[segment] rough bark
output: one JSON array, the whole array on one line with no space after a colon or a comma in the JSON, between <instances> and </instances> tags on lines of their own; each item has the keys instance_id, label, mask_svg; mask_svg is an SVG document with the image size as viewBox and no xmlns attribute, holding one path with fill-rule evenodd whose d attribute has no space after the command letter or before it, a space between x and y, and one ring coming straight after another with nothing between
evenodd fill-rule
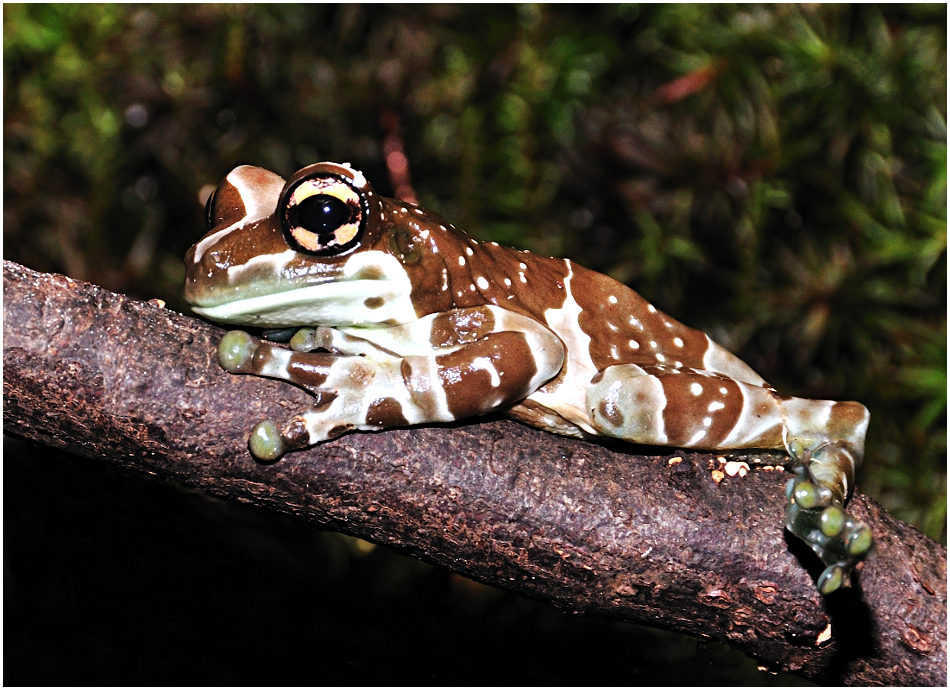
<instances>
[{"instance_id":1,"label":"rough bark","mask_svg":"<svg viewBox=\"0 0 950 690\"><path fill-rule=\"evenodd\" d=\"M818 681L844 684L946 685L946 550L908 525L890 518L874 500L858 495L850 502L855 513L870 524L877 538L875 551L856 576L856 587L822 599L814 589L818 560L781 529L786 473L754 470L744 477L716 477L717 456L612 444L608 446L555 436L506 420L472 420L461 424L348 435L267 466L254 462L246 450L247 431L263 417L282 419L308 406L308 395L286 383L224 373L213 360L220 328L94 286L4 262L4 430L83 456L176 479L219 496L256 503L409 552L473 578L585 614L607 616L726 641L776 669L795 671Z\"/></svg>"}]
</instances>

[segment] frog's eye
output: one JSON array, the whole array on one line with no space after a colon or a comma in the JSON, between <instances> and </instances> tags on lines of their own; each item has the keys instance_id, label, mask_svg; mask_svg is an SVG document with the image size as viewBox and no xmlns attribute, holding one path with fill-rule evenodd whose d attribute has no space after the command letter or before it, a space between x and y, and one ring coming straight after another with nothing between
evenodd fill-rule
<instances>
[{"instance_id":1,"label":"frog's eye","mask_svg":"<svg viewBox=\"0 0 950 690\"><path fill-rule=\"evenodd\" d=\"M363 197L344 177L321 171L300 177L291 178L283 190L278 207L283 230L289 244L299 250L323 256L338 255L349 251L357 246L365 228L366 211Z\"/></svg>"}]
</instances>

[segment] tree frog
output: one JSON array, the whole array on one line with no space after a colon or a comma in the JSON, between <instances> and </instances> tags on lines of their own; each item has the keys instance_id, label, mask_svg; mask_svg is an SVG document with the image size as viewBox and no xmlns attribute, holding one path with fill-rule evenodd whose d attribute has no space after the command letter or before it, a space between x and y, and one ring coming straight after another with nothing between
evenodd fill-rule
<instances>
[{"instance_id":1,"label":"tree frog","mask_svg":"<svg viewBox=\"0 0 950 690\"><path fill-rule=\"evenodd\" d=\"M536 427L571 436L620 438L637 443L705 450L776 449L787 451L798 467L786 490L786 527L816 551L826 566L817 583L822 594L837 590L872 546L871 529L843 508L862 457L869 412L861 403L798 399L780 395L749 366L698 331L677 322L623 284L564 259L546 258L491 243L478 243L435 214L413 204L377 195L363 174L347 164L321 163L303 168L288 179L252 165L234 168L207 202L207 234L187 252L185 296L197 313L216 322L272 329L294 329L288 346L232 330L221 339L217 358L227 372L271 377L298 385L314 395L313 405L281 423L265 419L250 434L250 451L259 461L274 461L287 451L316 444L347 432L454 420L498 410Z\"/></svg>"}]
</instances>

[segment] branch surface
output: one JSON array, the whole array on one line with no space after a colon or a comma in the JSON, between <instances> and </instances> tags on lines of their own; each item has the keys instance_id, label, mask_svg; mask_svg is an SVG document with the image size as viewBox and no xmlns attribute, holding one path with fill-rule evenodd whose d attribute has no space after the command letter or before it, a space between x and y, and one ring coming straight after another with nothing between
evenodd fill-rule
<instances>
[{"instance_id":1,"label":"branch surface","mask_svg":"<svg viewBox=\"0 0 950 690\"><path fill-rule=\"evenodd\" d=\"M652 625L727 642L773 667L829 683L946 686L946 550L911 527L888 516L879 504L859 494L851 500L852 511L874 529L876 549L856 576L856 587L821 599L813 584L822 564L782 530L785 473L762 471L716 480L717 456L620 444L607 446L552 435L506 420L472 420L466 423L348 435L265 466L254 461L246 449L247 433L261 418L286 418L308 405L309 395L287 383L224 373L214 360L220 328L62 276L42 274L4 261L4 431L88 457L171 478L223 497L258 504L411 553L469 577L574 611Z\"/></svg>"}]
</instances>

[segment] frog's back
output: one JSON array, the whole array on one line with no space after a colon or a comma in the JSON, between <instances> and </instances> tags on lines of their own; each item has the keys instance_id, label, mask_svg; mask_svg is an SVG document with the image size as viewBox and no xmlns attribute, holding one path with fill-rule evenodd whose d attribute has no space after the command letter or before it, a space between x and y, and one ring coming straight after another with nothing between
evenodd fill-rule
<instances>
[{"instance_id":1,"label":"frog's back","mask_svg":"<svg viewBox=\"0 0 950 690\"><path fill-rule=\"evenodd\" d=\"M454 232L442 238L448 245L440 249L450 270L453 305L462 308L491 303L528 316L550 328L564 344L566 356L559 374L511 410L513 415L540 426L568 434L596 433L588 415L586 396L592 378L613 365L634 365L650 373L672 373L689 370L711 372L757 385L768 385L747 365L712 341L706 334L686 326L657 309L632 289L605 275L589 270L567 259L544 257L490 243L482 244ZM449 257L458 256L456 266Z\"/></svg>"}]
</instances>

